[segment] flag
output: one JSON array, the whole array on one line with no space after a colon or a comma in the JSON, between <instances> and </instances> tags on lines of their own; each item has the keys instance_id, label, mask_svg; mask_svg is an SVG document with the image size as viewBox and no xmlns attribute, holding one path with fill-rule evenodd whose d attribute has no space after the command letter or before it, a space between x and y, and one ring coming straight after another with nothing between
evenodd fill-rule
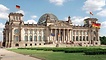
<instances>
[{"instance_id":1,"label":"flag","mask_svg":"<svg viewBox=\"0 0 106 60\"><path fill-rule=\"evenodd\" d=\"M94 15L92 14L94 13L90 12L91 15Z\"/></svg>"},{"instance_id":2,"label":"flag","mask_svg":"<svg viewBox=\"0 0 106 60\"><path fill-rule=\"evenodd\" d=\"M20 9L20 6L18 5L15 6L17 7L15 8Z\"/></svg>"},{"instance_id":3,"label":"flag","mask_svg":"<svg viewBox=\"0 0 106 60\"><path fill-rule=\"evenodd\" d=\"M58 37L60 37L60 34L58 34Z\"/></svg>"},{"instance_id":4,"label":"flag","mask_svg":"<svg viewBox=\"0 0 106 60\"><path fill-rule=\"evenodd\" d=\"M99 28L100 28L101 24L99 23L92 23L92 27Z\"/></svg>"},{"instance_id":5,"label":"flag","mask_svg":"<svg viewBox=\"0 0 106 60\"><path fill-rule=\"evenodd\" d=\"M55 34L53 33L51 33L51 36L55 36Z\"/></svg>"}]
</instances>

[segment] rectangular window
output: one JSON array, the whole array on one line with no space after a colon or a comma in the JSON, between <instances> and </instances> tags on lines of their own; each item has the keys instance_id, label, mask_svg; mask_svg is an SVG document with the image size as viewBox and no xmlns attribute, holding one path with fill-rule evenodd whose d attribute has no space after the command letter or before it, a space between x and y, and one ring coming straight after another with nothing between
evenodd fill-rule
<instances>
[{"instance_id":1,"label":"rectangular window","mask_svg":"<svg viewBox=\"0 0 106 60\"><path fill-rule=\"evenodd\" d=\"M38 39L39 39L40 42L41 40L41 36L40 35Z\"/></svg>"},{"instance_id":2,"label":"rectangular window","mask_svg":"<svg viewBox=\"0 0 106 60\"><path fill-rule=\"evenodd\" d=\"M83 36L83 41L85 41L85 36Z\"/></svg>"},{"instance_id":3,"label":"rectangular window","mask_svg":"<svg viewBox=\"0 0 106 60\"><path fill-rule=\"evenodd\" d=\"M76 41L78 41L78 36L76 36Z\"/></svg>"},{"instance_id":4,"label":"rectangular window","mask_svg":"<svg viewBox=\"0 0 106 60\"><path fill-rule=\"evenodd\" d=\"M88 36L86 36L86 40L88 41Z\"/></svg>"},{"instance_id":5,"label":"rectangular window","mask_svg":"<svg viewBox=\"0 0 106 60\"><path fill-rule=\"evenodd\" d=\"M32 41L32 36L29 36L30 39L28 40Z\"/></svg>"},{"instance_id":6,"label":"rectangular window","mask_svg":"<svg viewBox=\"0 0 106 60\"><path fill-rule=\"evenodd\" d=\"M44 41L46 37L44 36L42 37L43 41Z\"/></svg>"},{"instance_id":7,"label":"rectangular window","mask_svg":"<svg viewBox=\"0 0 106 60\"><path fill-rule=\"evenodd\" d=\"M37 36L34 36L34 41L37 41Z\"/></svg>"},{"instance_id":8,"label":"rectangular window","mask_svg":"<svg viewBox=\"0 0 106 60\"><path fill-rule=\"evenodd\" d=\"M82 36L80 36L80 42L82 40Z\"/></svg>"},{"instance_id":9,"label":"rectangular window","mask_svg":"<svg viewBox=\"0 0 106 60\"><path fill-rule=\"evenodd\" d=\"M95 37L93 39L95 42Z\"/></svg>"},{"instance_id":10,"label":"rectangular window","mask_svg":"<svg viewBox=\"0 0 106 60\"><path fill-rule=\"evenodd\" d=\"M18 36L15 36L15 41L18 41Z\"/></svg>"},{"instance_id":11,"label":"rectangular window","mask_svg":"<svg viewBox=\"0 0 106 60\"><path fill-rule=\"evenodd\" d=\"M25 41L28 41L28 36L24 36Z\"/></svg>"},{"instance_id":12,"label":"rectangular window","mask_svg":"<svg viewBox=\"0 0 106 60\"><path fill-rule=\"evenodd\" d=\"M73 42L75 40L75 36L73 36Z\"/></svg>"}]
</instances>

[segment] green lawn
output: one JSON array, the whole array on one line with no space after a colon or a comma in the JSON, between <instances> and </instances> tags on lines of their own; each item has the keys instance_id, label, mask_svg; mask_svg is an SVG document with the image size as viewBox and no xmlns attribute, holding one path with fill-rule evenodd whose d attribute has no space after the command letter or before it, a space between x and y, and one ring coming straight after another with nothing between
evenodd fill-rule
<instances>
[{"instance_id":1,"label":"green lawn","mask_svg":"<svg viewBox=\"0 0 106 60\"><path fill-rule=\"evenodd\" d=\"M106 60L106 55L84 55L84 53L69 53L59 52L45 51L33 50L19 49L7 49L18 53L19 53L32 56L35 57L47 60Z\"/></svg>"}]
</instances>

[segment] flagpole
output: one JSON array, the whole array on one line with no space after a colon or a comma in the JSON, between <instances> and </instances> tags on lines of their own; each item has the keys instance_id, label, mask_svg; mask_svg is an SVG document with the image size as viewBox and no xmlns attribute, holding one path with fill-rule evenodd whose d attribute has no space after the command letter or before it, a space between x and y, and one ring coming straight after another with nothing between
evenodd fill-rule
<instances>
[{"instance_id":1,"label":"flagpole","mask_svg":"<svg viewBox=\"0 0 106 60\"><path fill-rule=\"evenodd\" d=\"M91 12L89 12L90 16L91 19L93 15L93 13Z\"/></svg>"}]
</instances>

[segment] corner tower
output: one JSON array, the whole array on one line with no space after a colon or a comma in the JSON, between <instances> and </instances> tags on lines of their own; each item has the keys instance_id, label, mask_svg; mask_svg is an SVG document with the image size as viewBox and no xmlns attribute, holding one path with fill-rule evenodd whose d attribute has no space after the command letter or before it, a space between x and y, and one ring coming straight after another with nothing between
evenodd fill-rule
<instances>
[{"instance_id":1,"label":"corner tower","mask_svg":"<svg viewBox=\"0 0 106 60\"><path fill-rule=\"evenodd\" d=\"M19 24L23 22L23 14L21 13L10 13L8 17L9 17L9 24Z\"/></svg>"}]
</instances>

